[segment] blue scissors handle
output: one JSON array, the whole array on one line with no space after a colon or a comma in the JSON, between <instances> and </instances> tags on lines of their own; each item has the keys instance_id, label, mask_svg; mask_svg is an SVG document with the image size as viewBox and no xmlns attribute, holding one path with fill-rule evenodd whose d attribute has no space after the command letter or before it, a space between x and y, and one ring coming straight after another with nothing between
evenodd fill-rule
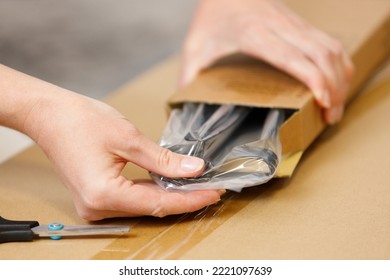
<instances>
[{"instance_id":1,"label":"blue scissors handle","mask_svg":"<svg viewBox=\"0 0 390 280\"><path fill-rule=\"evenodd\" d=\"M10 242L31 241L35 238L35 234L31 229L34 227L39 226L39 223L36 221L14 221L5 219L0 216L0 243Z\"/></svg>"}]
</instances>

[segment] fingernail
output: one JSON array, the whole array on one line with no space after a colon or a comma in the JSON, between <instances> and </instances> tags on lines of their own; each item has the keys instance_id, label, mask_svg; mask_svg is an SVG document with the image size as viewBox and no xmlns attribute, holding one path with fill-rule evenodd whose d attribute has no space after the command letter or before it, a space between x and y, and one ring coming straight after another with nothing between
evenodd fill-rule
<instances>
[{"instance_id":1,"label":"fingernail","mask_svg":"<svg viewBox=\"0 0 390 280\"><path fill-rule=\"evenodd\" d=\"M204 161L202 159L195 157L184 157L181 161L181 169L186 172L194 172L198 171L202 169L204 165Z\"/></svg>"},{"instance_id":2,"label":"fingernail","mask_svg":"<svg viewBox=\"0 0 390 280\"><path fill-rule=\"evenodd\" d=\"M329 110L328 117L329 120L328 120L330 124L334 124L338 122L342 119L344 108L343 110L343 106L339 106L334 108L333 108Z\"/></svg>"},{"instance_id":3,"label":"fingernail","mask_svg":"<svg viewBox=\"0 0 390 280\"><path fill-rule=\"evenodd\" d=\"M316 99L322 106L326 108L330 108L330 97L328 91L324 90L326 91L313 91L313 93Z\"/></svg>"}]
</instances>

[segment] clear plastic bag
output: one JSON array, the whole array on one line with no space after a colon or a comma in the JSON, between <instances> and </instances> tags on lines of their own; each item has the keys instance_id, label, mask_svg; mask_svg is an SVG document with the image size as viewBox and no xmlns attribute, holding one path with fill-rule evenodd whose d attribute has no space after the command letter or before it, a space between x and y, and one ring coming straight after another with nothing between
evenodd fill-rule
<instances>
[{"instance_id":1,"label":"clear plastic bag","mask_svg":"<svg viewBox=\"0 0 390 280\"><path fill-rule=\"evenodd\" d=\"M167 178L151 172L151 176L157 184L166 189L183 190L216 189L227 189L239 191L243 188L263 184L273 177L280 161L281 155L281 147L278 136L278 129L284 120L284 111L280 109L266 109L229 105L212 105L201 103L185 103L182 108L173 110L159 144L177 153L200 157L206 161L206 168L199 177L189 178Z\"/></svg>"}]
</instances>

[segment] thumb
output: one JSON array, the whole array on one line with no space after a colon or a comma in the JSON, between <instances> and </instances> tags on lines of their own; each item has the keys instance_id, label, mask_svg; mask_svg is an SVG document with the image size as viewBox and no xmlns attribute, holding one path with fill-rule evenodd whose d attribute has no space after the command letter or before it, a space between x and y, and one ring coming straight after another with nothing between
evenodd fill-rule
<instances>
[{"instance_id":1,"label":"thumb","mask_svg":"<svg viewBox=\"0 0 390 280\"><path fill-rule=\"evenodd\" d=\"M193 177L200 174L203 171L205 164L203 160L199 158L175 153L165 148L161 147L140 133L137 137L133 137L130 146L126 150L121 152L120 156L129 161L147 170L163 176L172 177Z\"/></svg>"},{"instance_id":2,"label":"thumb","mask_svg":"<svg viewBox=\"0 0 390 280\"><path fill-rule=\"evenodd\" d=\"M179 85L178 83L179 88L185 87L193 81L200 71L200 66L197 59L192 58L191 56L185 53L184 52L181 59L181 63L179 75Z\"/></svg>"},{"instance_id":3,"label":"thumb","mask_svg":"<svg viewBox=\"0 0 390 280\"><path fill-rule=\"evenodd\" d=\"M215 42L208 44L212 46L205 47L199 43L203 41L202 37L194 36L184 46L182 51L181 60L181 64L179 76L179 87L183 87L191 83L196 77L199 73L210 66L219 59L230 53L231 53L230 49L226 49L219 44ZM193 44L193 41L198 42Z\"/></svg>"},{"instance_id":4,"label":"thumb","mask_svg":"<svg viewBox=\"0 0 390 280\"><path fill-rule=\"evenodd\" d=\"M181 59L181 66L179 80L179 87L183 87L187 85L193 81L200 72L211 66L219 60L224 57L229 55L234 54L237 49L237 47L233 44L226 43L224 44L212 42L208 48L203 47L188 49L184 48L183 53Z\"/></svg>"}]
</instances>

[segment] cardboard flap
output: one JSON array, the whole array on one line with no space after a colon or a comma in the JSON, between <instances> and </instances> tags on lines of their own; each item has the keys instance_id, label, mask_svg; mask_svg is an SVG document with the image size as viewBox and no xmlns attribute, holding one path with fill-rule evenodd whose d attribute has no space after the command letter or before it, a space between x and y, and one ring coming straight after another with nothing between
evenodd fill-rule
<instances>
[{"instance_id":1,"label":"cardboard flap","mask_svg":"<svg viewBox=\"0 0 390 280\"><path fill-rule=\"evenodd\" d=\"M285 73L263 62L241 54L236 54L220 61L212 67L200 74L198 78L185 88L179 91L169 99L169 106L178 107L187 102L198 102L212 104L230 104L262 108L281 108L290 109L300 113L293 113L283 124L280 129L280 137L283 149L283 161L292 155L298 153L302 154L303 151L321 131L325 127L320 110L311 93L302 83ZM281 173L291 175L298 161L294 161L293 167L289 164L288 172L277 173L277 177ZM309 114L310 118L302 117Z\"/></svg>"},{"instance_id":2,"label":"cardboard flap","mask_svg":"<svg viewBox=\"0 0 390 280\"><path fill-rule=\"evenodd\" d=\"M173 96L169 100L170 105L174 107L184 102L200 102L212 104L233 104L238 105L271 108L278 108L299 109L312 98L310 91L301 83L287 74L267 64L255 59L242 55L238 54L220 61L217 64L201 73L196 80Z\"/></svg>"}]
</instances>

